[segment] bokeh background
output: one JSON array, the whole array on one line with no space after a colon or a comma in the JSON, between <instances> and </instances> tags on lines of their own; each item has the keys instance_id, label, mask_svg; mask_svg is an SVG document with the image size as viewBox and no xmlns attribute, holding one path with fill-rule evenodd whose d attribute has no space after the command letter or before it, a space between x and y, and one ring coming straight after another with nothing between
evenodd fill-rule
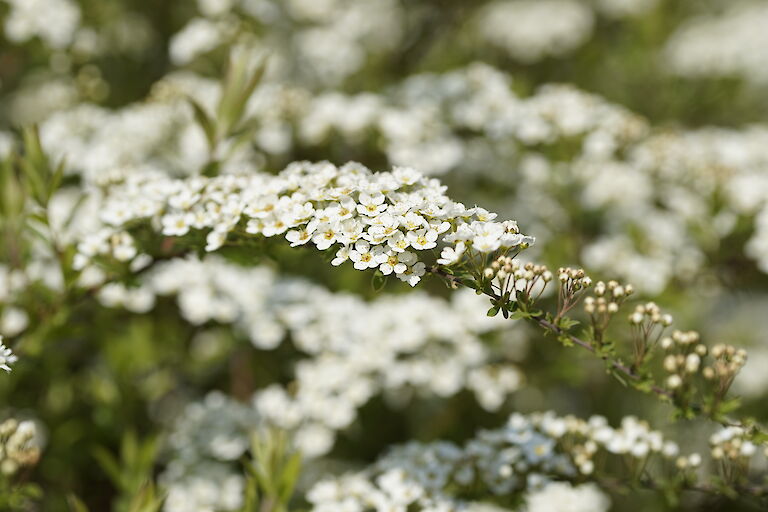
<instances>
[{"instance_id":1,"label":"bokeh background","mask_svg":"<svg viewBox=\"0 0 768 512\"><path fill-rule=\"evenodd\" d=\"M731 0L161 0L0 0L0 157L19 149L19 127L37 124L45 151L65 161L66 179L54 202L58 219L66 219L78 197L136 169L151 168L179 176L199 174L209 155L187 99L213 106L230 56L268 57L267 75L246 108L258 128L227 162L223 172L252 169L275 173L295 160L358 161L376 171L403 164L442 179L453 198L498 212L538 238L529 256L552 267L582 265L596 278L625 280L674 315L679 325L700 330L705 338L748 348L750 360L735 384L749 414L768 421L768 316L768 2ZM44 434L42 460L23 477L45 490L34 510L67 511L66 496L75 493L95 511L110 510L120 490L100 463L99 449L116 455L127 432L160 437L158 458L148 469L167 488L228 482L248 425L298 397L336 412L301 419L304 447L321 455L308 464L304 479L372 462L390 445L411 440L466 440L477 428L498 426L510 412L548 409L585 416L601 413L613 421L631 413L667 426L670 410L611 381L598 362L547 339L521 322L484 321L484 307L429 280L415 292L398 280L382 284L350 268L332 268L313 252L267 244L259 254L226 253L217 259L172 261L147 277L62 305L61 277L49 257L32 242L7 229L0 251L0 332L22 358L12 373L0 379L0 399L5 413L35 419ZM712 427L687 421L667 428L684 446L705 443ZM613 496L615 510L666 510L662 496ZM687 510L740 510L740 505L700 496L685 496ZM338 372L367 390L344 402L329 383ZM60 225L64 243L75 239L99 205L88 203L76 222ZM345 357L353 343L365 344L369 360ZM396 346L416 330L412 348ZM205 510L232 510L223 500ZM319 364L325 356L338 358L337 366ZM295 318L315 317L309 328ZM440 328L451 317L453 332ZM467 345L483 353L474 360Z\"/></svg>"}]
</instances>

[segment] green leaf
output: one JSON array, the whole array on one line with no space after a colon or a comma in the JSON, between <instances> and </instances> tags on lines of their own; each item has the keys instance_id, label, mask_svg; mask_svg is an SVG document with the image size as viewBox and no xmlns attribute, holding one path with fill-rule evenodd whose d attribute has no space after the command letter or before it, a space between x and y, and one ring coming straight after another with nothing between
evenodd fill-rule
<instances>
[{"instance_id":1,"label":"green leaf","mask_svg":"<svg viewBox=\"0 0 768 512\"><path fill-rule=\"evenodd\" d=\"M3 216L7 218L14 218L18 217L23 213L25 204L26 192L22 184L17 178L12 161L18 157L14 155L0 162L0 206Z\"/></svg>"},{"instance_id":2,"label":"green leaf","mask_svg":"<svg viewBox=\"0 0 768 512\"><path fill-rule=\"evenodd\" d=\"M498 313L500 308L497 306L493 306L495 307L491 307L487 312L487 316L490 317L495 317Z\"/></svg>"},{"instance_id":3,"label":"green leaf","mask_svg":"<svg viewBox=\"0 0 768 512\"><path fill-rule=\"evenodd\" d=\"M122 490L124 486L124 481L120 465L114 456L102 446L95 446L92 451L94 457L116 487Z\"/></svg>"},{"instance_id":4,"label":"green leaf","mask_svg":"<svg viewBox=\"0 0 768 512\"><path fill-rule=\"evenodd\" d=\"M85 504L74 494L67 495L67 501L69 508L71 512L89 512L89 510Z\"/></svg>"},{"instance_id":5,"label":"green leaf","mask_svg":"<svg viewBox=\"0 0 768 512\"><path fill-rule=\"evenodd\" d=\"M741 405L741 401L739 397L735 397L722 401L717 409L717 413L723 416L733 412L738 409Z\"/></svg>"},{"instance_id":6,"label":"green leaf","mask_svg":"<svg viewBox=\"0 0 768 512\"><path fill-rule=\"evenodd\" d=\"M295 488L296 483L300 474L302 465L302 459L299 453L294 453L288 460L282 474L281 481L281 492L279 497L282 504L287 504L292 496Z\"/></svg>"},{"instance_id":7,"label":"green leaf","mask_svg":"<svg viewBox=\"0 0 768 512\"><path fill-rule=\"evenodd\" d=\"M201 174L207 177L214 177L219 175L220 169L220 163L216 161L211 161L202 169Z\"/></svg>"},{"instance_id":8,"label":"green leaf","mask_svg":"<svg viewBox=\"0 0 768 512\"><path fill-rule=\"evenodd\" d=\"M259 494L258 493L258 484L253 475L248 475L246 479L246 487L244 505L240 512L256 512L257 510Z\"/></svg>"},{"instance_id":9,"label":"green leaf","mask_svg":"<svg viewBox=\"0 0 768 512\"><path fill-rule=\"evenodd\" d=\"M230 136L241 122L246 104L265 73L267 60L263 58L250 73L248 59L244 58L237 60L231 57L225 78L221 98L217 110L217 118L221 136Z\"/></svg>"},{"instance_id":10,"label":"green leaf","mask_svg":"<svg viewBox=\"0 0 768 512\"><path fill-rule=\"evenodd\" d=\"M129 504L128 508L128 512L158 512L163 503L163 499L157 496L156 490L154 485L151 481L147 481L141 486L141 490L135 495Z\"/></svg>"},{"instance_id":11,"label":"green leaf","mask_svg":"<svg viewBox=\"0 0 768 512\"><path fill-rule=\"evenodd\" d=\"M217 133L215 121L196 100L191 97L187 97L187 100L192 107L195 119L202 129L205 135L211 152L213 151L217 144Z\"/></svg>"},{"instance_id":12,"label":"green leaf","mask_svg":"<svg viewBox=\"0 0 768 512\"><path fill-rule=\"evenodd\" d=\"M611 367L609 362L609 366L607 368L608 373L610 374L624 386L627 387L628 383L623 374L617 370L612 366Z\"/></svg>"}]
</instances>

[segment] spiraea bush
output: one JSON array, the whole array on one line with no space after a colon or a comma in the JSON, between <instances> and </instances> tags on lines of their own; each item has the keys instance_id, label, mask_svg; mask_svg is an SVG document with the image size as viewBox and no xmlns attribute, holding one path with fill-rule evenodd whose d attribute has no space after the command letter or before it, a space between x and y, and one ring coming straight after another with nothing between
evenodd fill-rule
<instances>
[{"instance_id":1,"label":"spiraea bush","mask_svg":"<svg viewBox=\"0 0 768 512\"><path fill-rule=\"evenodd\" d=\"M401 1L397 0L111 0L0 0L0 397L0 510L71 512L474 512L743 511L768 509L768 322L768 104L765 97L765 6L756 1L588 0Z\"/></svg>"}]
</instances>

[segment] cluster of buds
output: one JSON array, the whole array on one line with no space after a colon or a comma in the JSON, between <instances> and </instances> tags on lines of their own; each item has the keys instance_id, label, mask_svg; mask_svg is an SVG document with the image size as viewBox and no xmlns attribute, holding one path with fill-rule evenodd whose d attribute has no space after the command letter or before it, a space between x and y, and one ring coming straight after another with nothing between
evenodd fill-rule
<instances>
[{"instance_id":1,"label":"cluster of buds","mask_svg":"<svg viewBox=\"0 0 768 512\"><path fill-rule=\"evenodd\" d=\"M581 290L589 287L592 285L592 281L590 277L586 275L583 269L573 269L569 267L560 267L558 270L558 278L563 288L569 291L569 293L576 293Z\"/></svg>"},{"instance_id":2,"label":"cluster of buds","mask_svg":"<svg viewBox=\"0 0 768 512\"><path fill-rule=\"evenodd\" d=\"M38 462L40 455L40 448L37 442L37 431L33 421L18 421L14 419L6 419L0 426L0 470L5 475L14 475L21 467L32 466Z\"/></svg>"},{"instance_id":3,"label":"cluster of buds","mask_svg":"<svg viewBox=\"0 0 768 512\"><path fill-rule=\"evenodd\" d=\"M676 459L675 464L677 468L681 470L698 468L701 464L702 460L701 456L697 453L693 453L687 456L681 456Z\"/></svg>"},{"instance_id":4,"label":"cluster of buds","mask_svg":"<svg viewBox=\"0 0 768 512\"><path fill-rule=\"evenodd\" d=\"M632 325L639 326L647 326L652 329L655 326L667 327L671 325L673 320L672 316L668 314L662 314L660 309L654 302L649 302L645 304L638 304L632 314L629 315L629 320Z\"/></svg>"},{"instance_id":5,"label":"cluster of buds","mask_svg":"<svg viewBox=\"0 0 768 512\"><path fill-rule=\"evenodd\" d=\"M730 387L737 374L746 363L747 357L747 352L743 349L736 349L733 345L718 344L711 348L710 354L713 360L712 364L703 368L702 373L706 379L715 382L717 395L723 397Z\"/></svg>"},{"instance_id":6,"label":"cluster of buds","mask_svg":"<svg viewBox=\"0 0 768 512\"><path fill-rule=\"evenodd\" d=\"M638 366L644 362L661 337L665 329L671 325L673 320L671 315L662 313L660 308L653 302L649 302L645 304L638 304L628 318L629 322L632 327L633 337L633 344L635 363Z\"/></svg>"},{"instance_id":7,"label":"cluster of buds","mask_svg":"<svg viewBox=\"0 0 768 512\"><path fill-rule=\"evenodd\" d=\"M491 280L495 289L502 297L508 292L521 292L528 296L532 296L537 283L542 283L538 290L538 296L542 293L549 282L553 280L553 275L545 265L540 265L529 262L523 263L508 256L501 256L492 262L490 266L484 269L484 277Z\"/></svg>"},{"instance_id":8,"label":"cluster of buds","mask_svg":"<svg viewBox=\"0 0 768 512\"><path fill-rule=\"evenodd\" d=\"M601 341L603 333L607 327L613 315L617 313L624 302L634 292L634 288L629 284L622 286L616 281L610 281L606 283L602 281L598 281L595 285L594 290L594 296L589 296L584 299L584 310L590 317L597 341Z\"/></svg>"},{"instance_id":9,"label":"cluster of buds","mask_svg":"<svg viewBox=\"0 0 768 512\"><path fill-rule=\"evenodd\" d=\"M710 349L700 342L700 335L694 331L676 331L670 336L661 339L660 346L668 353L663 361L663 368L671 374L665 382L670 389L677 389L681 387L687 378L700 373L705 379L714 383L716 397L720 399L724 397L736 376L746 362L748 353L743 349L738 349L730 345L718 344ZM709 355L709 359L704 358Z\"/></svg>"},{"instance_id":10,"label":"cluster of buds","mask_svg":"<svg viewBox=\"0 0 768 512\"><path fill-rule=\"evenodd\" d=\"M730 426L722 429L711 436L709 441L710 443L712 457L717 460L726 459L735 460L748 459L757 452L757 447L753 442L745 438L745 433L744 429L740 427Z\"/></svg>"},{"instance_id":11,"label":"cluster of buds","mask_svg":"<svg viewBox=\"0 0 768 512\"><path fill-rule=\"evenodd\" d=\"M699 343L700 337L696 331L683 331L675 330L671 335L661 339L659 346L668 353L663 360L663 369L670 373L666 380L666 385L671 389L679 389L684 383L687 378L698 373L701 368L702 360L708 353L708 348L703 344Z\"/></svg>"},{"instance_id":12,"label":"cluster of buds","mask_svg":"<svg viewBox=\"0 0 768 512\"><path fill-rule=\"evenodd\" d=\"M584 290L592 286L592 281L590 277L586 275L583 269L575 269L568 267L560 267L557 272L560 285L560 292L558 298L558 318L564 314L574 306L575 306Z\"/></svg>"},{"instance_id":13,"label":"cluster of buds","mask_svg":"<svg viewBox=\"0 0 768 512\"><path fill-rule=\"evenodd\" d=\"M609 301L621 303L622 300L634 293L634 287L630 284L622 285L615 280L611 280L606 283L602 281L598 281L595 285L594 292L595 296L604 298Z\"/></svg>"},{"instance_id":14,"label":"cluster of buds","mask_svg":"<svg viewBox=\"0 0 768 512\"><path fill-rule=\"evenodd\" d=\"M594 471L594 457L598 450L598 445L594 440L589 440L584 443L575 445L570 451L574 462L578 468L580 473L586 475L591 475Z\"/></svg>"}]
</instances>

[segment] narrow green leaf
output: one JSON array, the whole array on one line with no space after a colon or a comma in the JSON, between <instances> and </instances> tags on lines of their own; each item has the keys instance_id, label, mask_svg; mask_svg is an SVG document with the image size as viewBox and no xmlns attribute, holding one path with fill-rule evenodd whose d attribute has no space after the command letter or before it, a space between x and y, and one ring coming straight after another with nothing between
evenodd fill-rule
<instances>
[{"instance_id":1,"label":"narrow green leaf","mask_svg":"<svg viewBox=\"0 0 768 512\"><path fill-rule=\"evenodd\" d=\"M288 459L281 478L281 492L279 497L282 504L287 505L292 497L296 483L300 474L302 465L302 459L299 453L295 453Z\"/></svg>"},{"instance_id":2,"label":"narrow green leaf","mask_svg":"<svg viewBox=\"0 0 768 512\"><path fill-rule=\"evenodd\" d=\"M99 446L95 446L92 451L94 457L116 487L122 490L124 489L125 485L120 467L120 465L113 455L103 447Z\"/></svg>"},{"instance_id":3,"label":"narrow green leaf","mask_svg":"<svg viewBox=\"0 0 768 512\"><path fill-rule=\"evenodd\" d=\"M71 494L67 496L67 501L69 508L71 512L89 512L87 507L75 494Z\"/></svg>"},{"instance_id":4,"label":"narrow green leaf","mask_svg":"<svg viewBox=\"0 0 768 512\"><path fill-rule=\"evenodd\" d=\"M216 124L213 118L211 118L205 110L196 100L191 97L187 97L187 100L192 107L195 119L202 129L206 137L207 142L209 146L209 150L213 151L217 144L217 135Z\"/></svg>"}]
</instances>

